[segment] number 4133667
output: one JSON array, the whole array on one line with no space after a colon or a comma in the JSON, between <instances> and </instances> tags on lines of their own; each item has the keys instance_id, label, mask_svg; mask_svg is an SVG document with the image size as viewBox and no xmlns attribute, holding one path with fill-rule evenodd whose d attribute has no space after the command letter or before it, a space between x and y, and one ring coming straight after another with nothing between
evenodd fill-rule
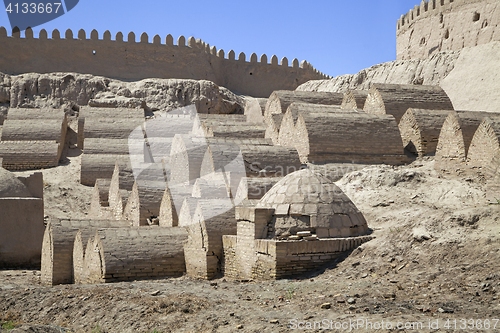
<instances>
[{"instance_id":1,"label":"number 4133667","mask_svg":"<svg viewBox=\"0 0 500 333\"><path fill-rule=\"evenodd\" d=\"M500 319L487 319L483 320L479 319L475 320L476 319L449 319L444 323L444 328L448 329L473 330L483 330L496 329Z\"/></svg>"},{"instance_id":2,"label":"number 4133667","mask_svg":"<svg viewBox=\"0 0 500 333\"><path fill-rule=\"evenodd\" d=\"M62 3L14 3L16 4L9 3L7 7L6 6L6 10L10 15L11 13L18 14L20 13L25 14L41 14L48 13L46 14L56 13L56 15L61 8Z\"/></svg>"}]
</instances>

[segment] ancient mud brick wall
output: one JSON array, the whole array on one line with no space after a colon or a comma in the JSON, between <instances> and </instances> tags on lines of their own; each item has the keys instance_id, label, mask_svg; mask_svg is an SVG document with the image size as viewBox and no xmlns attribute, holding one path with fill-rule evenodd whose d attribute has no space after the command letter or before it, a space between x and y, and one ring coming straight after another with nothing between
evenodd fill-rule
<instances>
[{"instance_id":1,"label":"ancient mud brick wall","mask_svg":"<svg viewBox=\"0 0 500 333\"><path fill-rule=\"evenodd\" d=\"M499 26L500 22L500 4L495 0L431 0L429 1L422 1L420 5L417 5L406 14L401 16L397 23L397 59L402 60L420 58L427 58L438 52L452 50L459 50L465 47L471 47L500 40Z\"/></svg>"},{"instance_id":2,"label":"ancient mud brick wall","mask_svg":"<svg viewBox=\"0 0 500 333\"><path fill-rule=\"evenodd\" d=\"M350 90L346 92L345 91L343 100L341 106L342 109L351 109L349 110L355 109L362 110L364 106L366 99L368 95L368 91L354 90Z\"/></svg>"},{"instance_id":3,"label":"ancient mud brick wall","mask_svg":"<svg viewBox=\"0 0 500 333\"><path fill-rule=\"evenodd\" d=\"M139 108L103 108L82 106L79 111L78 124L77 144L78 148L83 149L84 145L85 133L85 125L86 119L103 119L101 118L114 119L118 118L125 122L124 118L125 119L136 119L131 121L135 124L139 124L144 121L144 110ZM90 129L91 133L97 130L95 129ZM94 135L92 137L96 138L100 136ZM105 136L101 137L110 139L106 136Z\"/></svg>"},{"instance_id":4,"label":"ancient mud brick wall","mask_svg":"<svg viewBox=\"0 0 500 333\"><path fill-rule=\"evenodd\" d=\"M255 123L227 123L221 124L204 122L203 126L204 132L205 137L214 137L237 138L264 138L266 129L266 125Z\"/></svg>"},{"instance_id":5,"label":"ancient mud brick wall","mask_svg":"<svg viewBox=\"0 0 500 333\"><path fill-rule=\"evenodd\" d=\"M114 219L114 214L110 207L109 202L109 195L111 179L97 179L94 187L91 199L91 203L89 213L89 217L96 219Z\"/></svg>"},{"instance_id":6,"label":"ancient mud brick wall","mask_svg":"<svg viewBox=\"0 0 500 333\"><path fill-rule=\"evenodd\" d=\"M344 253L351 251L360 245L372 239L369 235L360 237L337 239L322 239L314 241L279 241L275 242L275 251L276 265L275 278L280 278L303 274L327 263ZM258 253L265 255L273 255L274 247L269 245L270 240L256 240L256 246ZM265 270L259 269L256 274L260 271L265 273ZM266 261L261 259L260 262L265 263ZM262 274L259 278L266 278Z\"/></svg>"},{"instance_id":7,"label":"ancient mud brick wall","mask_svg":"<svg viewBox=\"0 0 500 333\"><path fill-rule=\"evenodd\" d=\"M473 169L479 172L488 179L493 179L498 172L500 165L498 162L500 155L500 119L493 120L489 118L485 118L476 131L470 145L467 157L467 165Z\"/></svg>"},{"instance_id":8,"label":"ancient mud brick wall","mask_svg":"<svg viewBox=\"0 0 500 333\"><path fill-rule=\"evenodd\" d=\"M300 138L297 138L296 123L300 114L312 114L314 113L321 114L355 112L354 110L342 109L337 105L312 104L308 103L294 102L287 109L282 119L278 133L277 145L295 147L294 142Z\"/></svg>"},{"instance_id":9,"label":"ancient mud brick wall","mask_svg":"<svg viewBox=\"0 0 500 333\"><path fill-rule=\"evenodd\" d=\"M465 111L455 111L450 113L443 124L439 137L435 157L435 169L439 171L455 173L462 172L466 169L466 160L470 144L477 129L485 117L498 117L498 113Z\"/></svg>"},{"instance_id":10,"label":"ancient mud brick wall","mask_svg":"<svg viewBox=\"0 0 500 333\"><path fill-rule=\"evenodd\" d=\"M427 155L431 155L435 153L440 132L444 122L449 113L447 110L432 110L416 109L410 108L403 116L399 124L399 127L403 141L403 145L407 150L420 156Z\"/></svg>"},{"instance_id":11,"label":"ancient mud brick wall","mask_svg":"<svg viewBox=\"0 0 500 333\"><path fill-rule=\"evenodd\" d=\"M393 116L389 115L375 115L350 112L352 113L337 113L321 114L317 113L301 114L297 121L295 146L299 153L302 162L336 162L373 163L403 164L408 160L403 153L403 147L399 129Z\"/></svg>"},{"instance_id":12,"label":"ancient mud brick wall","mask_svg":"<svg viewBox=\"0 0 500 333\"><path fill-rule=\"evenodd\" d=\"M0 51L0 72L15 74L31 72L43 73L56 72L74 72L85 73L128 80L139 80L152 77L185 79L208 80L232 90L256 97L268 97L274 90L285 89L294 90L298 85L313 79L323 79L328 77L315 69L306 61L293 60L290 64L287 58L282 58L280 63L275 55L269 59L264 53L259 59L254 52L247 62L245 53L240 53L237 58L233 50L229 51L226 58L225 52L192 37L186 41L186 37L180 36L175 46L171 35L167 35L163 42L159 35L154 36L151 43L148 35L144 32L137 43L135 33L130 32L125 41L122 33L118 32L113 41L109 31L104 32L101 40L98 32L94 29L90 34L90 40L84 30L80 30L76 37L71 29L66 31L62 40L60 31L54 29L49 40L45 30L40 31L38 38L34 38L32 29L25 30L25 38L20 38L20 32L14 32L9 38L5 27L0 29L0 43L4 46Z\"/></svg>"},{"instance_id":13,"label":"ancient mud brick wall","mask_svg":"<svg viewBox=\"0 0 500 333\"><path fill-rule=\"evenodd\" d=\"M183 245L187 238L187 234L184 228L163 228L156 226L150 227L137 227L113 229L101 229L96 232L91 247L86 249L85 258L85 265L88 269L88 283L102 283L174 276L182 275L185 271L185 263Z\"/></svg>"},{"instance_id":14,"label":"ancient mud brick wall","mask_svg":"<svg viewBox=\"0 0 500 333\"><path fill-rule=\"evenodd\" d=\"M21 267L30 268L36 268L40 267L40 259L42 251L42 242L44 230L44 202L42 198L38 197L25 197L23 198L0 198L0 268L17 268Z\"/></svg>"},{"instance_id":15,"label":"ancient mud brick wall","mask_svg":"<svg viewBox=\"0 0 500 333\"><path fill-rule=\"evenodd\" d=\"M97 154L120 155L125 155L129 154L129 148L128 139L121 139L99 138L87 138L85 141L85 145L84 154Z\"/></svg>"},{"instance_id":16,"label":"ancient mud brick wall","mask_svg":"<svg viewBox=\"0 0 500 333\"><path fill-rule=\"evenodd\" d=\"M278 144L280 127L284 114L272 114L267 123L266 122L266 127L265 138L267 138L271 139L274 144Z\"/></svg>"},{"instance_id":17,"label":"ancient mud brick wall","mask_svg":"<svg viewBox=\"0 0 500 333\"><path fill-rule=\"evenodd\" d=\"M187 228L188 232L188 240L185 246L186 262L186 271L189 276L208 279L215 277L221 270L221 262L223 254L222 239L223 235L232 235L236 234L236 223L234 207L229 199L221 199L217 200L199 200L195 211L193 215L192 222Z\"/></svg>"},{"instance_id":18,"label":"ancient mud brick wall","mask_svg":"<svg viewBox=\"0 0 500 333\"><path fill-rule=\"evenodd\" d=\"M108 179L112 178L116 162L120 166L120 170L132 170L132 168L129 155L118 155L96 154L83 154L82 157L80 179L81 184L89 186L94 186L97 178L104 178ZM131 187L125 189L131 190Z\"/></svg>"},{"instance_id":19,"label":"ancient mud brick wall","mask_svg":"<svg viewBox=\"0 0 500 333\"><path fill-rule=\"evenodd\" d=\"M74 243L78 230L84 230L85 233L91 233L100 227L124 227L128 224L121 221L93 220L58 220L49 222L44 231L41 255L41 283L49 285L72 283L73 277L73 253Z\"/></svg>"},{"instance_id":20,"label":"ancient mud brick wall","mask_svg":"<svg viewBox=\"0 0 500 333\"><path fill-rule=\"evenodd\" d=\"M263 123L264 121L263 115L264 115L265 106L267 102L267 98L247 98L247 101L245 105L244 114L246 117L246 121L248 122Z\"/></svg>"},{"instance_id":21,"label":"ancient mud brick wall","mask_svg":"<svg viewBox=\"0 0 500 333\"><path fill-rule=\"evenodd\" d=\"M60 109L47 108L9 108L7 115L7 119L12 120L17 120L38 119L64 119L66 118L64 110Z\"/></svg>"},{"instance_id":22,"label":"ancient mud brick wall","mask_svg":"<svg viewBox=\"0 0 500 333\"><path fill-rule=\"evenodd\" d=\"M398 123L406 111L410 108L441 110L454 110L453 105L451 101L443 89L438 86L408 85L386 84L375 83L371 87L363 108L364 112L375 114L388 114L393 115Z\"/></svg>"},{"instance_id":23,"label":"ancient mud brick wall","mask_svg":"<svg viewBox=\"0 0 500 333\"><path fill-rule=\"evenodd\" d=\"M343 99L343 94L330 92L314 92L292 91L280 90L282 91L274 91L269 98L265 108L264 117L265 121L269 122L272 114L284 114L289 106L294 102L301 102L315 104L336 105L340 106Z\"/></svg>"},{"instance_id":24,"label":"ancient mud brick wall","mask_svg":"<svg viewBox=\"0 0 500 333\"><path fill-rule=\"evenodd\" d=\"M5 169L12 170L22 170L39 169L53 167L58 165L59 144L54 141L0 141L0 155L3 159L2 165Z\"/></svg>"}]
</instances>

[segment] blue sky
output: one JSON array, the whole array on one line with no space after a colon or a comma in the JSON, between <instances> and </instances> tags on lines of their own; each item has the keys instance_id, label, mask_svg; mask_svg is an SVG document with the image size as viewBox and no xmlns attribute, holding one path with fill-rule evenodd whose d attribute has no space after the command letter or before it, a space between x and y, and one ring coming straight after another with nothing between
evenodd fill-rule
<instances>
[{"instance_id":1,"label":"blue sky","mask_svg":"<svg viewBox=\"0 0 500 333\"><path fill-rule=\"evenodd\" d=\"M280 59L285 56L291 61L294 58L308 61L319 70L329 75L353 74L364 68L380 63L395 60L396 56L396 24L399 17L421 1L415 0L392 0L348 1L326 0L297 1L293 0L283 1L262 0L244 1L227 0L160 1L146 0L134 2L130 1L114 1L80 0L77 6L66 14L54 20L34 28L35 37L42 28L49 32L57 28L64 37L64 31L69 28L73 30L75 37L79 29L84 28L89 36L92 29L96 29L101 39L104 30L110 30L113 40L116 33L120 30L125 36L131 31L135 32L137 41L142 32L148 33L150 42L155 34L160 35L163 42L167 34L171 34L175 41L179 35L198 38L227 52L232 49L237 53L244 52L249 57L254 51L259 57L263 53L267 54L269 60L274 53ZM6 12L2 10L0 14L0 25L10 28Z\"/></svg>"}]
</instances>

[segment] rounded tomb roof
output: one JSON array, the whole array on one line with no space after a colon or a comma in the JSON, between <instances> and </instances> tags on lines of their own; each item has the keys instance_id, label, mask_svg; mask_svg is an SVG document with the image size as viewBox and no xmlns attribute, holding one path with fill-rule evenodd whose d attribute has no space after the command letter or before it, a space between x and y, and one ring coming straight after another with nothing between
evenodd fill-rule
<instances>
[{"instance_id":1,"label":"rounded tomb roof","mask_svg":"<svg viewBox=\"0 0 500 333\"><path fill-rule=\"evenodd\" d=\"M260 200L257 207L275 208L272 223L273 237L280 238L284 236L293 235L300 231L310 231L320 238L353 237L367 234L368 230L367 223L363 215L338 186L326 177L309 169L304 169L289 174L272 187Z\"/></svg>"}]
</instances>

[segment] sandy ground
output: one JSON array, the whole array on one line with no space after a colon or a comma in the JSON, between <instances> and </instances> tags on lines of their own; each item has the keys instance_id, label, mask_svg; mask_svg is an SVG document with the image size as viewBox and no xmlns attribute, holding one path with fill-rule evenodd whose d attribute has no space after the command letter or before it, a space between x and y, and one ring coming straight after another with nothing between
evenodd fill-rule
<instances>
[{"instance_id":1,"label":"sandy ground","mask_svg":"<svg viewBox=\"0 0 500 333\"><path fill-rule=\"evenodd\" d=\"M426 158L403 167L371 166L347 174L337 183L365 215L375 238L347 255L341 260L297 279L273 281L237 281L221 278L211 281L197 281L184 276L179 278L98 285L70 285L47 287L39 285L40 271L0 271L0 319L5 328L19 326L14 332L287 332L300 328L312 328L307 332L340 331L371 332L383 327L383 331L412 332L500 331L500 305L497 294L500 289L500 205L488 202L483 180L470 176L440 175L433 171L433 158ZM91 189L78 184L78 155L76 151L66 165L44 171L46 215L68 217L86 216ZM398 322L403 328L397 330Z\"/></svg>"}]
</instances>

